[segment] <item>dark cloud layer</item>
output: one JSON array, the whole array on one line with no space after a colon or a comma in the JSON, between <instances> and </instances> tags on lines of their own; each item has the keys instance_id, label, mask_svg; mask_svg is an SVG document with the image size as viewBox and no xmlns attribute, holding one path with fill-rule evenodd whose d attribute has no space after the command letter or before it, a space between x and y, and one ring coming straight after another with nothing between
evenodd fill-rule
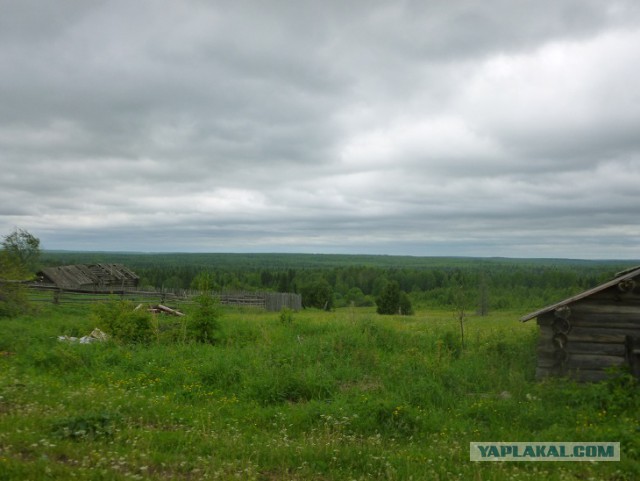
<instances>
[{"instance_id":1,"label":"dark cloud layer","mask_svg":"<svg viewBox=\"0 0 640 481\"><path fill-rule=\"evenodd\" d=\"M635 216L640 199L640 6L635 0L508 1L350 2L57 1L0 0L0 232L19 226L38 234L46 248L164 251L266 251L384 253L430 255L494 255L617 258L640 258L640 229Z\"/></svg>"}]
</instances>

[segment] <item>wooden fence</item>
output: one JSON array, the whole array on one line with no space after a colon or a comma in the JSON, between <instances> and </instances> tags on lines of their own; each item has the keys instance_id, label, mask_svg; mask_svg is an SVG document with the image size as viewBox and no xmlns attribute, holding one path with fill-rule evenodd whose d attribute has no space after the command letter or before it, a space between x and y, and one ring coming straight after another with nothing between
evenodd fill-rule
<instances>
[{"instance_id":1,"label":"wooden fence","mask_svg":"<svg viewBox=\"0 0 640 481\"><path fill-rule=\"evenodd\" d=\"M52 302L58 304L72 304L98 302L113 299L124 299L140 303L187 303L194 302L195 297L204 294L200 291L176 289L174 290L164 289L160 291L140 290L95 290L89 291L85 290L63 289L52 286L36 285L29 285L29 299L36 302ZM260 308L269 311L278 311L287 308L297 311L302 308L300 295L293 293L263 292L210 292L211 296L219 299L222 305L227 305Z\"/></svg>"},{"instance_id":2,"label":"wooden fence","mask_svg":"<svg viewBox=\"0 0 640 481\"><path fill-rule=\"evenodd\" d=\"M222 305L229 305L244 306L262 308L268 311L279 311L284 308L288 308L296 311L301 309L301 297L299 294L287 293L265 292L229 292L225 293L213 294L219 297Z\"/></svg>"}]
</instances>

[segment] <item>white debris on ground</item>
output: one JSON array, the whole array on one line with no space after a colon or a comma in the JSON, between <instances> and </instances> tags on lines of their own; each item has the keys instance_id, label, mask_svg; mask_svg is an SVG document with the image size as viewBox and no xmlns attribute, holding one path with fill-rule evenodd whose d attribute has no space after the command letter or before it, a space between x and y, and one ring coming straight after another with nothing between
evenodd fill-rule
<instances>
[{"instance_id":1,"label":"white debris on ground","mask_svg":"<svg viewBox=\"0 0 640 481\"><path fill-rule=\"evenodd\" d=\"M96 342L103 342L108 340L109 336L98 328L96 328L88 335L84 336L80 338L67 336L58 336L58 340L62 342L68 342L73 343L77 342L81 344L88 344Z\"/></svg>"}]
</instances>

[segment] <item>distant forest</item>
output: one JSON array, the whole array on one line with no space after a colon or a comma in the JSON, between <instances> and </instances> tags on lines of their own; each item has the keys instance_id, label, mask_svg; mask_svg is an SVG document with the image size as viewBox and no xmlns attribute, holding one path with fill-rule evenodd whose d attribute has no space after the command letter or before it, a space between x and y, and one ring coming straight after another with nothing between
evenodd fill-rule
<instances>
[{"instance_id":1,"label":"distant forest","mask_svg":"<svg viewBox=\"0 0 640 481\"><path fill-rule=\"evenodd\" d=\"M372 306L376 297L389 282L396 281L402 290L409 294L414 306L445 308L460 302L461 294L467 309L483 313L493 309L531 309L555 302L609 280L615 273L640 263L636 261L589 261L585 260L433 257L298 254L193 254L179 253L157 254L94 252L43 251L40 262L45 266L84 263L124 263L141 277L140 286L171 289L196 289L205 284L213 290L266 290L301 293L306 307Z\"/></svg>"}]
</instances>

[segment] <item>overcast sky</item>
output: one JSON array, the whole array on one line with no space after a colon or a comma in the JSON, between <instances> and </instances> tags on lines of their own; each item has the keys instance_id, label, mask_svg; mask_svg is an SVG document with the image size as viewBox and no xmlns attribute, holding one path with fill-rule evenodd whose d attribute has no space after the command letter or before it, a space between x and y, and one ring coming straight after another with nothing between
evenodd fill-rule
<instances>
[{"instance_id":1,"label":"overcast sky","mask_svg":"<svg viewBox=\"0 0 640 481\"><path fill-rule=\"evenodd\" d=\"M636 0L594 0L250 1L84 1L0 0L0 235L22 227L40 238L44 249L141 251L382 253L386 254L640 259L640 3Z\"/></svg>"}]
</instances>

